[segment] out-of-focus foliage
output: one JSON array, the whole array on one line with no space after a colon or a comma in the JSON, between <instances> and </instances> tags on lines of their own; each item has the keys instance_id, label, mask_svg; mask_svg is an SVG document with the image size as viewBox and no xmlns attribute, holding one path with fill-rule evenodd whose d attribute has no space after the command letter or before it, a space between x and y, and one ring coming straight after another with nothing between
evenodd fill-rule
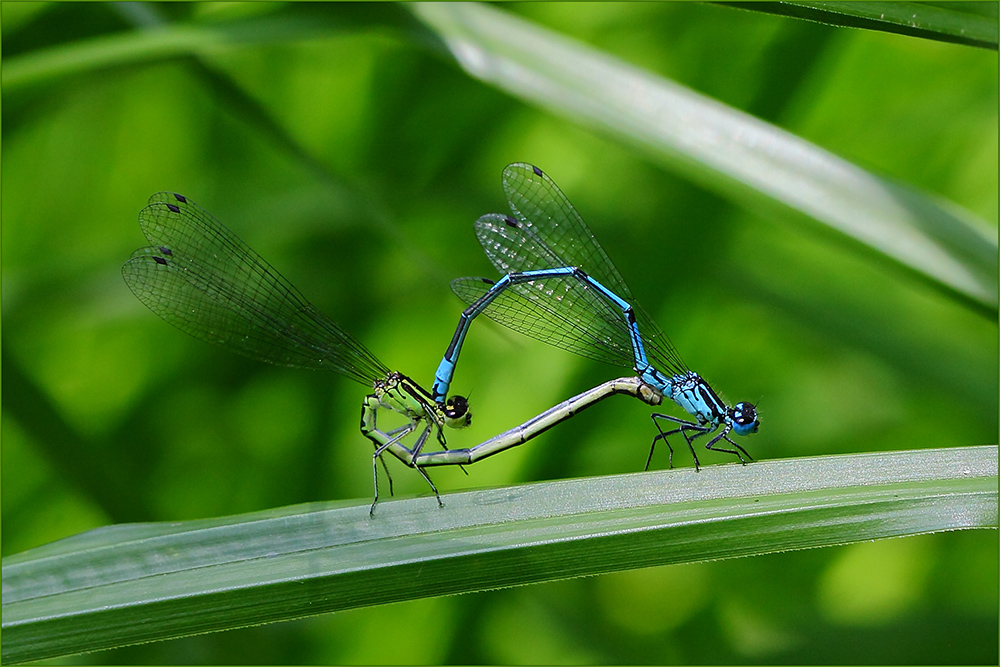
<instances>
[{"instance_id":1,"label":"out-of-focus foliage","mask_svg":"<svg viewBox=\"0 0 1000 667\"><path fill-rule=\"evenodd\" d=\"M323 21L303 25L296 6L247 3L142 5L3 3L4 63L46 53L74 62L75 48L105 38L110 55L3 90L2 277L3 299L3 553L7 555L108 523L213 517L312 501L370 495L370 448L356 430L364 388L343 378L258 365L186 337L142 308L121 281L120 264L143 242L135 216L155 190L182 192L215 214L390 366L428 382L461 310L446 284L456 275L494 275L470 229L480 213L506 210L498 175L509 161L533 161L554 177L588 221L644 306L658 319L689 363L732 399L761 399L762 431L744 443L759 458L997 442L997 324L925 282L889 268L824 230L762 215L752 199L742 207L652 162L629 146L527 105L470 77L444 56L405 10L391 5L320 5ZM75 658L100 663L332 663L997 662L997 553L995 533L930 536L758 558L660 568L459 597L409 602ZM982 233L997 236L997 57L991 51L704 5L539 3L502 8L782 127L860 166L961 206L988 222ZM618 372L477 322L457 374L456 392L471 394L477 422L454 445L472 445ZM643 405L611 400L521 448L468 469L431 471L442 491L534 480L637 471L644 463L651 427ZM130 36L164 22L190 25L200 56L173 57L169 44L117 61ZM242 40L211 40L213 27L256 19ZM420 477L395 465L396 493L423 493Z\"/></svg>"}]
</instances>

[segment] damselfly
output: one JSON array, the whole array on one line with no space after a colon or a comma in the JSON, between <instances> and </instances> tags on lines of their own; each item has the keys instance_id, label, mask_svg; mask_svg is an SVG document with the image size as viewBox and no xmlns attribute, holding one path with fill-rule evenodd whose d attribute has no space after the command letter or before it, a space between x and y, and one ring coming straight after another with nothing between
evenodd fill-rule
<instances>
[{"instance_id":1,"label":"damselfly","mask_svg":"<svg viewBox=\"0 0 1000 667\"><path fill-rule=\"evenodd\" d=\"M666 438L679 432L686 440L697 468L699 464L693 441L721 429L706 445L707 449L732 453L745 463L750 456L729 434L746 435L759 430L755 404L743 401L729 407L702 378L687 367L666 335L637 303L623 278L572 204L549 177L533 165L514 163L503 169L503 187L513 215L487 214L475 221L475 232L487 256L503 276L498 282L483 278L462 278L452 281L452 290L470 306L463 312L453 338L436 373L432 394L436 401L445 401L465 337L473 319L480 313L531 337L598 361L632 367L648 390L670 398L695 418L691 421L660 413L651 414L659 434L654 437L646 465L647 470L658 440L668 445L671 466L673 450ZM669 421L677 427L664 431L659 420ZM735 450L715 446L722 440L735 446Z\"/></svg>"},{"instance_id":2,"label":"damselfly","mask_svg":"<svg viewBox=\"0 0 1000 667\"><path fill-rule=\"evenodd\" d=\"M447 449L443 427L463 428L472 422L467 399L458 395L440 403L408 376L388 370L368 349L316 309L281 274L216 219L182 195L157 192L139 215L140 227L151 245L135 251L122 270L126 283L139 300L168 323L197 338L259 361L285 366L335 371L374 389L362 404L361 432L374 444L373 467L375 497L370 510L372 514L379 499L377 461L389 472L382 455L387 451L420 473L442 505L440 494L423 467L469 464L525 442L594 403L614 394L628 394L656 406L662 397L633 376L611 380L566 401L516 427L469 449ZM377 427L377 413L382 407L401 415L407 423L386 432ZM423 451L430 432L435 432L442 450ZM409 448L402 439L420 429L414 445Z\"/></svg>"},{"instance_id":3,"label":"damselfly","mask_svg":"<svg viewBox=\"0 0 1000 667\"><path fill-rule=\"evenodd\" d=\"M402 373L391 371L363 345L311 305L301 293L274 268L209 213L182 195L165 192L154 194L139 215L140 226L151 246L138 249L122 267L123 278L136 297L162 319L192 336L253 359L282 366L334 371L372 388L362 405L361 432L374 444L373 467L375 494L372 512L378 500L377 460L389 473L381 454L391 453L408 466L416 468L441 502L436 488L422 468L428 457L442 452L422 452L432 430L443 448L446 443L443 427L464 428L472 422L467 399L458 395L437 403L424 388ZM387 431L379 429L376 416L382 407L399 414L407 423ZM404 443L403 438L420 430L412 448Z\"/></svg>"}]
</instances>

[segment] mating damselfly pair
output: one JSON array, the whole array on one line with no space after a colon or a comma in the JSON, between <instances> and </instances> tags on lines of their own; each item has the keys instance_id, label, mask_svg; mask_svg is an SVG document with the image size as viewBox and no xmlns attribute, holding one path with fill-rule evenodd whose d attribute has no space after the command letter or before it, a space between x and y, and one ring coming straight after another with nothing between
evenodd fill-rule
<instances>
[{"instance_id":1,"label":"mating damselfly pair","mask_svg":"<svg viewBox=\"0 0 1000 667\"><path fill-rule=\"evenodd\" d=\"M458 278L451 289L470 306L464 310L429 391L407 376L386 367L368 349L315 308L281 274L216 219L182 195L164 192L154 194L139 215L140 226L151 246L137 250L123 267L124 280L141 302L166 321L193 336L251 358L277 365L336 371L374 389L362 403L361 431L373 444L374 509L378 501L378 462L390 475L383 456L388 452L420 473L442 505L439 492L423 468L467 464L521 444L597 402L615 394L631 395L655 407L667 396L693 417L692 421L657 412L651 415L657 430L646 461L647 470L657 443L662 441L674 456L668 437L678 434L684 438L698 467L694 440L711 435L705 448L735 454L744 464L750 456L729 434L747 435L759 429L755 405L745 401L728 406L699 375L688 368L664 333L636 302L623 278L571 203L548 176L533 165L514 163L503 169L503 187L513 215L487 214L476 220L475 231L482 247L502 277L497 282L484 278ZM467 449L448 449L445 428L466 428L473 417L466 397L448 394L461 350L473 320L480 314L536 339L592 359L633 369L635 375L611 380L578 395L501 434ZM378 411L387 410L403 417L404 425L386 430L378 426ZM425 449L432 434L441 449Z\"/></svg>"}]
</instances>

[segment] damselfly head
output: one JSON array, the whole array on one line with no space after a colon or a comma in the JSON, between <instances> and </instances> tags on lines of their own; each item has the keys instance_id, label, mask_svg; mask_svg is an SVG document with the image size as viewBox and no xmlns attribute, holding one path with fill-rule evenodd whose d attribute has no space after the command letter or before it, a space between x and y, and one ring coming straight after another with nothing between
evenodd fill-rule
<instances>
[{"instance_id":1,"label":"damselfly head","mask_svg":"<svg viewBox=\"0 0 1000 667\"><path fill-rule=\"evenodd\" d=\"M730 409L730 416L733 430L739 435L746 435L758 432L759 422L757 417L756 406L748 402L739 402Z\"/></svg>"},{"instance_id":2,"label":"damselfly head","mask_svg":"<svg viewBox=\"0 0 1000 667\"><path fill-rule=\"evenodd\" d=\"M451 428L461 429L467 427L471 424L472 418L469 402L467 398L459 395L455 395L448 398L443 406L443 411L446 425Z\"/></svg>"}]
</instances>

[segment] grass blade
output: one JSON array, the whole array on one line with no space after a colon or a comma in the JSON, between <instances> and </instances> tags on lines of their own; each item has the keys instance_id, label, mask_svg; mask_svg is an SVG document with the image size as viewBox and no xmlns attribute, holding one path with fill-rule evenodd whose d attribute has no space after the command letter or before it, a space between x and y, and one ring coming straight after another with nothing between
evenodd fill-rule
<instances>
[{"instance_id":1,"label":"grass blade","mask_svg":"<svg viewBox=\"0 0 1000 667\"><path fill-rule=\"evenodd\" d=\"M742 204L780 202L779 214L793 210L820 222L930 280L995 318L998 304L998 244L991 226L952 204L941 203L905 185L876 176L792 134L742 112L493 7L466 3L415 3L407 6L440 38L456 61L471 75L552 112L609 133L642 149L655 159Z\"/></svg>"},{"instance_id":2,"label":"grass blade","mask_svg":"<svg viewBox=\"0 0 1000 667\"><path fill-rule=\"evenodd\" d=\"M819 2L719 3L736 8L809 20L830 25L876 30L996 50L998 46L997 4L986 2L948 2L938 6L925 2Z\"/></svg>"},{"instance_id":3,"label":"grass blade","mask_svg":"<svg viewBox=\"0 0 1000 667\"><path fill-rule=\"evenodd\" d=\"M947 530L997 527L997 447L975 447L848 455L711 466L697 473L690 469L560 481L448 495L442 511L429 496L381 503L374 519L369 519L367 501L303 505L240 516L177 523L117 525L95 530L3 560L3 661L27 661L410 599L466 592L656 565L745 556Z\"/></svg>"}]
</instances>

